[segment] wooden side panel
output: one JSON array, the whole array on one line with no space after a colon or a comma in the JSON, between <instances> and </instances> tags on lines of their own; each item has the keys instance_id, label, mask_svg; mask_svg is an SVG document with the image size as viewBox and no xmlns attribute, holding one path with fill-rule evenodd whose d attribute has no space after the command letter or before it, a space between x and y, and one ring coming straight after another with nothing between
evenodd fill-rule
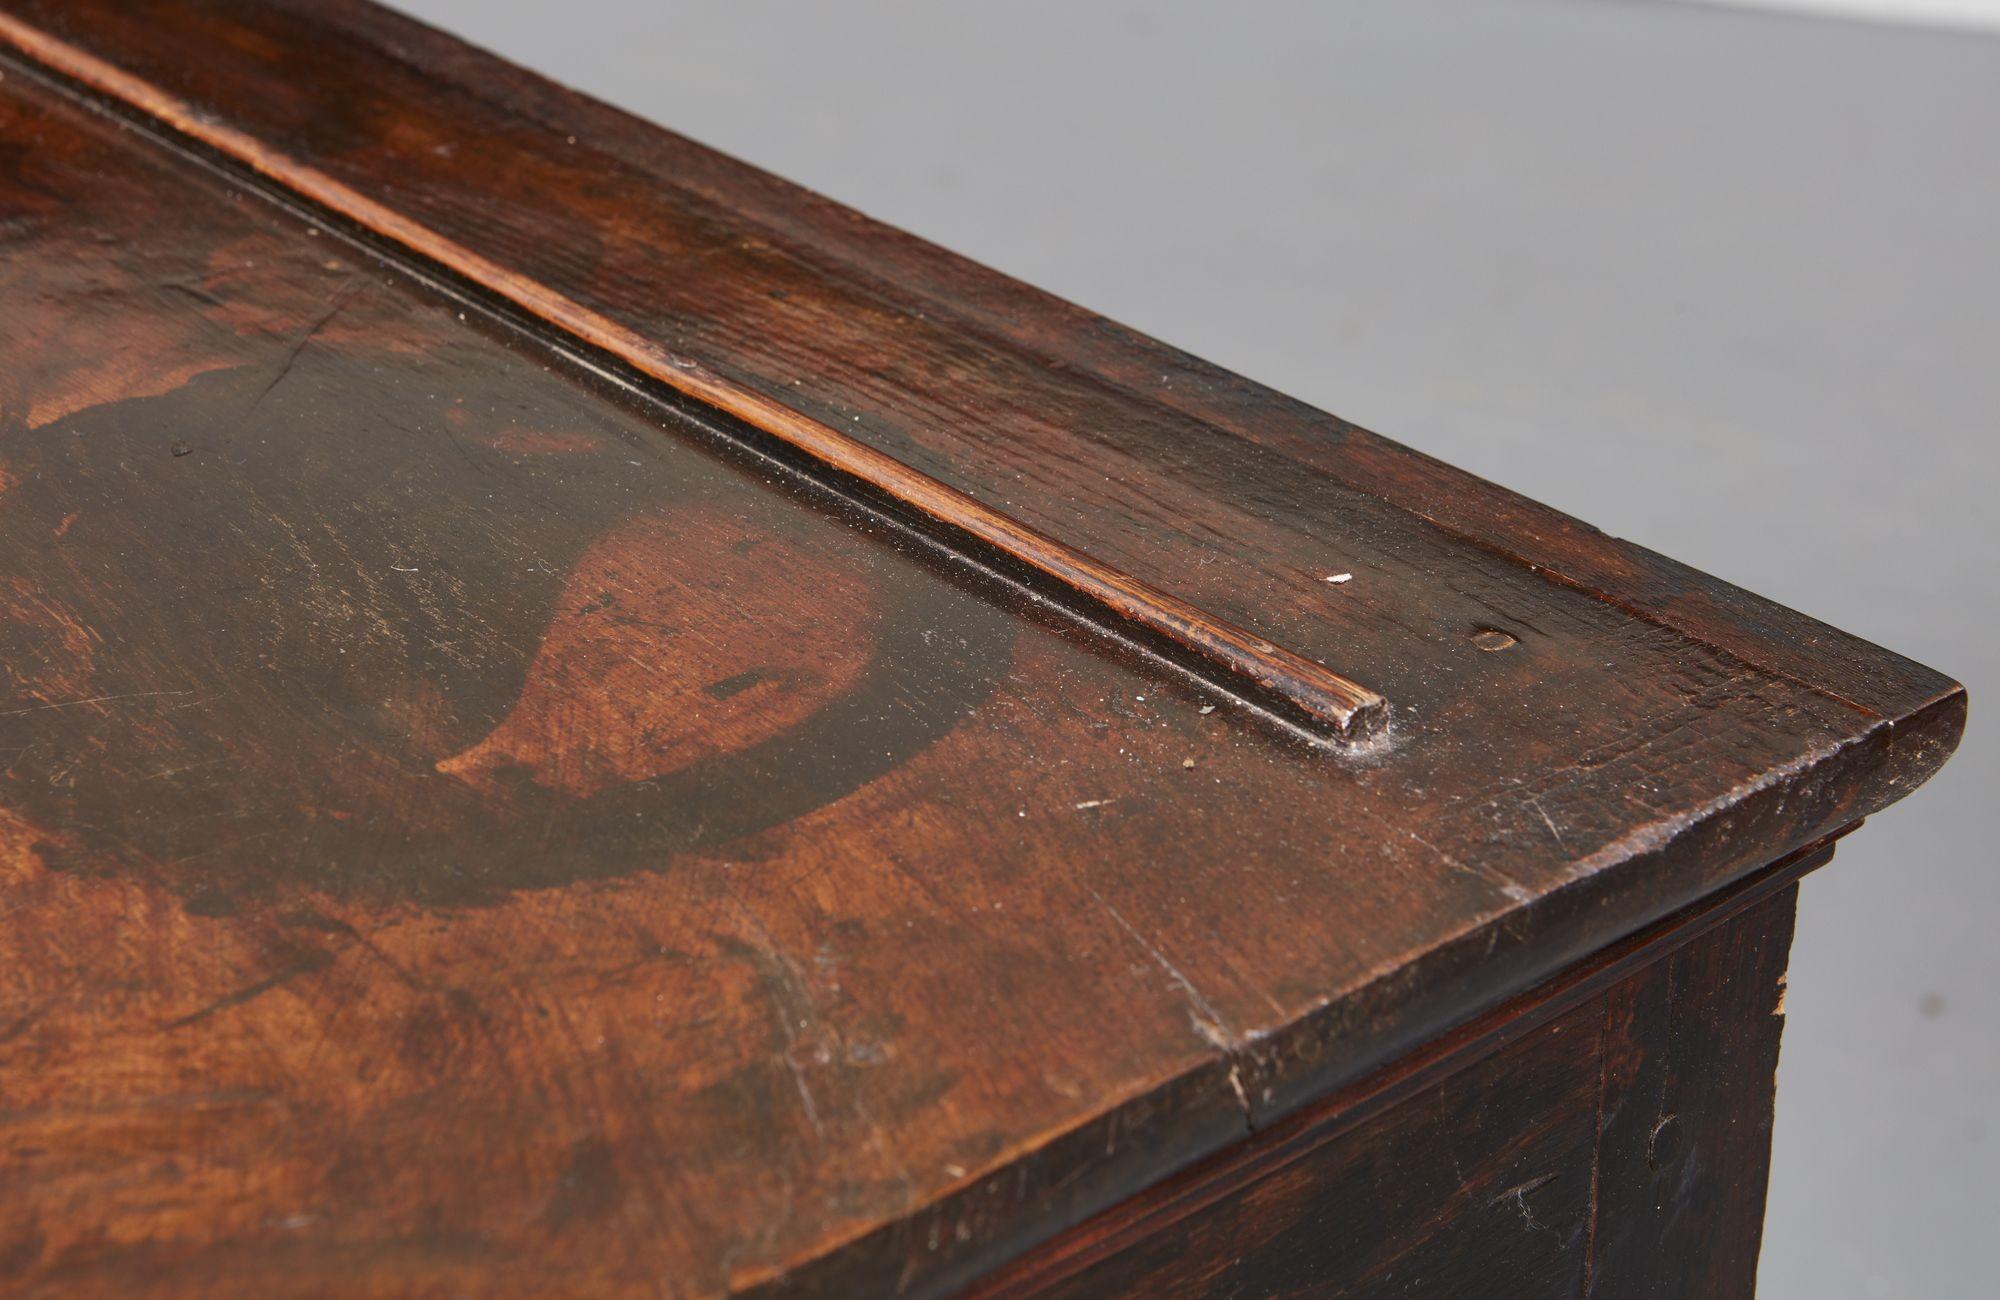
<instances>
[{"instance_id":1,"label":"wooden side panel","mask_svg":"<svg viewBox=\"0 0 2000 1300\"><path fill-rule=\"evenodd\" d=\"M1602 1057L1605 1069L1590 1295L1612 1300L1693 1296L1744 1296L1753 1289L1765 1198L1786 968L1795 911L1796 886L1627 983L1606 1001Z\"/></svg>"},{"instance_id":2,"label":"wooden side panel","mask_svg":"<svg viewBox=\"0 0 2000 1300\"><path fill-rule=\"evenodd\" d=\"M1790 886L1510 1046L1186 1220L1046 1286L989 1292L1063 1298L1344 1296L1371 1300L1462 1295L1541 1297L1738 1297L1753 1291L1768 1164L1785 963L1792 932L1797 886Z\"/></svg>"},{"instance_id":3,"label":"wooden side panel","mask_svg":"<svg viewBox=\"0 0 2000 1300\"><path fill-rule=\"evenodd\" d=\"M1439 1038L1440 1031L1905 793L1945 759L1963 722L1964 694L1934 674L1796 623L1775 659L1558 580L1505 547L1244 434L1172 368L1148 397L1107 357L1017 349L891 294L903 261L764 240L751 216L668 185L703 168L638 165L663 138L614 117L568 132L527 111L549 88L490 67L470 90L452 48L362 4L0 0L198 108L179 137L0 51L0 1119L0 1290L259 1296L342 1294L939 1295ZM253 109L258 137L551 285L778 402L1001 505L1393 696L1396 733L1367 755L1322 748L1069 618L764 452L754 428L643 379L543 316L524 324L411 248L190 145L189 131ZM1520 1086L1563 1114L1584 1080L1531 1064ZM1559 1213L1552 1184L1522 1195L1539 1222ZM1323 448L1364 468L1385 443Z\"/></svg>"}]
</instances>

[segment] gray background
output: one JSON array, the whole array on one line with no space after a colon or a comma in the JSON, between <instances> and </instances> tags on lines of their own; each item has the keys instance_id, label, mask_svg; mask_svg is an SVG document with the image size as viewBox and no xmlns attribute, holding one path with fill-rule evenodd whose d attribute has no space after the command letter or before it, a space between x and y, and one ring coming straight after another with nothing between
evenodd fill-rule
<instances>
[{"instance_id":1,"label":"gray background","mask_svg":"<svg viewBox=\"0 0 2000 1300\"><path fill-rule=\"evenodd\" d=\"M759 3L400 1L406 9L579 87L1438 456L1956 674L1979 701L2000 676L1995 640L1995 431L2000 393L2000 38L1629 0L1377 0L1371 3ZM1968 742L1943 775L1850 843L1804 890L1789 1004L1762 1284L1771 1297L1985 1297L1996 1212L1990 1107L2000 1054L1992 835L2000 735L1977 708Z\"/></svg>"}]
</instances>

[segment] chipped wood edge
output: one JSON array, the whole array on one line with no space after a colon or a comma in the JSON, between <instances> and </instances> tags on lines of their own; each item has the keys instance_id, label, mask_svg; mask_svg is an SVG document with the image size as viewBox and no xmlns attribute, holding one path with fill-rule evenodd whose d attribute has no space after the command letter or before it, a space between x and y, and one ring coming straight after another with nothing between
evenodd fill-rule
<instances>
[{"instance_id":1,"label":"chipped wood edge","mask_svg":"<svg viewBox=\"0 0 2000 1300\"><path fill-rule=\"evenodd\" d=\"M956 539L971 539L1095 614L1111 616L1113 633L1134 636L1209 683L1320 739L1350 745L1380 738L1390 722L1390 704L1382 694L1084 553L831 427L666 348L542 283L493 261L432 228L112 64L1 11L0 37L25 58L194 140L310 203L463 278L559 331L618 359L654 381L747 423L840 479L860 485Z\"/></svg>"}]
</instances>

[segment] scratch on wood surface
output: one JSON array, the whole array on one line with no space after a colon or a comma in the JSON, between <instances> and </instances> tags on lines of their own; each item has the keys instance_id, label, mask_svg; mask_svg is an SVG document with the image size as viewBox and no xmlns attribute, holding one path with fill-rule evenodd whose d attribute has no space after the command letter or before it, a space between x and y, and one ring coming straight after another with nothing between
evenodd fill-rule
<instances>
[{"instance_id":1,"label":"scratch on wood surface","mask_svg":"<svg viewBox=\"0 0 2000 1300\"><path fill-rule=\"evenodd\" d=\"M1558 828L1538 799L1530 797L1527 801L1544 823L1558 847L1567 853L1567 847Z\"/></svg>"},{"instance_id":2,"label":"scratch on wood surface","mask_svg":"<svg viewBox=\"0 0 2000 1300\"><path fill-rule=\"evenodd\" d=\"M1554 1181L1558 1175L1551 1173L1534 1178L1505 1190L1489 1200L1487 1204L1491 1208L1511 1200L1518 1211L1527 1229L1531 1231L1547 1231L1555 1234L1555 1229L1537 1218L1527 1200L1529 1194Z\"/></svg>"},{"instance_id":3,"label":"scratch on wood surface","mask_svg":"<svg viewBox=\"0 0 2000 1300\"><path fill-rule=\"evenodd\" d=\"M1170 961L1093 888L1086 885L1085 889L1099 905L1149 956L1157 967L1168 976L1170 984L1183 994L1190 1006L1190 1021L1197 1033L1213 1046L1226 1051L1234 1051L1236 1046L1234 1036L1219 1013L1184 973Z\"/></svg>"},{"instance_id":4,"label":"scratch on wood surface","mask_svg":"<svg viewBox=\"0 0 2000 1300\"><path fill-rule=\"evenodd\" d=\"M1228 1081L1246 1118L1251 1114L1251 1104L1241 1078L1240 1067L1232 1065L1228 1073Z\"/></svg>"},{"instance_id":5,"label":"scratch on wood surface","mask_svg":"<svg viewBox=\"0 0 2000 1300\"><path fill-rule=\"evenodd\" d=\"M0 717L15 717L44 710L61 709L132 699L167 696L172 697L191 695L192 690L161 690L97 696L81 699L46 703L0 712Z\"/></svg>"},{"instance_id":6,"label":"scratch on wood surface","mask_svg":"<svg viewBox=\"0 0 2000 1300\"><path fill-rule=\"evenodd\" d=\"M814 1098L803 1068L792 1053L789 1041L787 1050L780 1055L792 1078L801 1101L802 1110L815 1134L824 1139L825 1132Z\"/></svg>"},{"instance_id":7,"label":"scratch on wood surface","mask_svg":"<svg viewBox=\"0 0 2000 1300\"><path fill-rule=\"evenodd\" d=\"M219 1012L243 1005L297 977L323 969L334 960L334 954L316 949L279 970L190 1013L168 1022L162 1028L170 1031L201 1021Z\"/></svg>"},{"instance_id":8,"label":"scratch on wood surface","mask_svg":"<svg viewBox=\"0 0 2000 1300\"><path fill-rule=\"evenodd\" d=\"M783 1049L776 1053L790 1076L800 1100L802 1112L816 1136L823 1140L827 1134L804 1066L798 1058L798 1030L814 1028L818 1013L804 973L795 961L781 949L761 917L738 900L735 906L756 936L751 947L766 978L774 985L774 1019L783 1040Z\"/></svg>"},{"instance_id":9,"label":"scratch on wood surface","mask_svg":"<svg viewBox=\"0 0 2000 1300\"><path fill-rule=\"evenodd\" d=\"M277 368L277 372L252 401L249 410L253 412L259 408L262 402L291 372L301 354L313 340L348 304L358 291L358 286L349 285L338 292L329 308L303 331L291 346Z\"/></svg>"},{"instance_id":10,"label":"scratch on wood surface","mask_svg":"<svg viewBox=\"0 0 2000 1300\"><path fill-rule=\"evenodd\" d=\"M1410 830L1405 833L1409 838L1429 851L1448 866L1465 874L1472 875L1496 887L1506 897L1515 903L1527 903L1533 900L1534 894L1521 884L1498 872L1463 862L1440 849L1414 830Z\"/></svg>"}]
</instances>

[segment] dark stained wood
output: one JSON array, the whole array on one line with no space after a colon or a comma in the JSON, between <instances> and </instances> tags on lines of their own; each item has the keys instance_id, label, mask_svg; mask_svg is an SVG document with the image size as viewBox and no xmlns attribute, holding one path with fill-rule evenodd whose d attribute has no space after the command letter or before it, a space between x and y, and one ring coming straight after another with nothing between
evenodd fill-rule
<instances>
[{"instance_id":1,"label":"dark stained wood","mask_svg":"<svg viewBox=\"0 0 2000 1300\"><path fill-rule=\"evenodd\" d=\"M1366 1298L1458 1296L1561 1297L1741 1297L1754 1291L1767 1168L1785 960L1791 939L1795 886L1550 1024L1403 1104L1375 1123L1341 1134L1276 1173L1050 1287L980 1293L1058 1297L1340 1296Z\"/></svg>"},{"instance_id":2,"label":"dark stained wood","mask_svg":"<svg viewBox=\"0 0 2000 1300\"><path fill-rule=\"evenodd\" d=\"M8 0L7 33L83 77L109 66L126 94L386 235L474 272L477 281L785 436L831 427L1065 545L1398 697L1375 673L1422 677L1438 651L1399 657L1400 570L1391 547L1411 518L1635 616L1884 717L1929 706L1946 683L1927 670L1308 408L471 49L406 17L357 0ZM1358 576L1335 602L1317 582L1341 570ZM280 50L290 75L274 82L267 69Z\"/></svg>"},{"instance_id":3,"label":"dark stained wood","mask_svg":"<svg viewBox=\"0 0 2000 1300\"><path fill-rule=\"evenodd\" d=\"M1591 1233L1587 1295L1665 1300L1672 1297L1749 1295L1754 1288L1768 1175L1774 1093L1795 889L1704 941L1688 946L1646 980L1629 982L1604 1008L1604 1085L1600 1101L1595 1227Z\"/></svg>"},{"instance_id":4,"label":"dark stained wood","mask_svg":"<svg viewBox=\"0 0 2000 1300\"><path fill-rule=\"evenodd\" d=\"M1280 399L365 5L0 0L0 356L0 1274L30 1291L208 1295L413 1294L944 1294L1176 1172L1446 1041L1439 1035L1900 798L1946 760L1964 723L1964 691L1945 678ZM1189 610L1395 700L1394 726L1365 747L1310 744L1188 658L1059 598L1020 550L1130 582L1140 620ZM954 494L927 515L901 490L933 481ZM975 516L1028 530L969 544Z\"/></svg>"},{"instance_id":5,"label":"dark stained wood","mask_svg":"<svg viewBox=\"0 0 2000 1300\"><path fill-rule=\"evenodd\" d=\"M1521 1295L1749 1295L1755 1282L1785 973L1798 878L1831 858L1830 846L1804 851L1634 935L1393 1064L1102 1214L966 1290L964 1300L1063 1295L1489 1295L1502 1277ZM1567 1161L1569 1231L1558 1231L1523 1202L1561 1177L1546 1169L1516 1179L1520 1165ZM1547 1240L1523 1240L1521 1228L1553 1233Z\"/></svg>"},{"instance_id":6,"label":"dark stained wood","mask_svg":"<svg viewBox=\"0 0 2000 1300\"><path fill-rule=\"evenodd\" d=\"M52 67L148 113L329 208L407 246L635 366L656 381L747 421L835 474L849 478L964 541L984 544L1024 568L1050 580L1069 597L1122 619L1125 631L1212 670L1211 683L1273 708L1280 716L1341 741L1362 741L1377 735L1388 724L1388 703L1371 690L1064 544L834 427L707 369L702 363L653 344L643 335L565 296L552 286L524 277L443 233L209 118L104 62L0 13L0 34Z\"/></svg>"}]
</instances>

